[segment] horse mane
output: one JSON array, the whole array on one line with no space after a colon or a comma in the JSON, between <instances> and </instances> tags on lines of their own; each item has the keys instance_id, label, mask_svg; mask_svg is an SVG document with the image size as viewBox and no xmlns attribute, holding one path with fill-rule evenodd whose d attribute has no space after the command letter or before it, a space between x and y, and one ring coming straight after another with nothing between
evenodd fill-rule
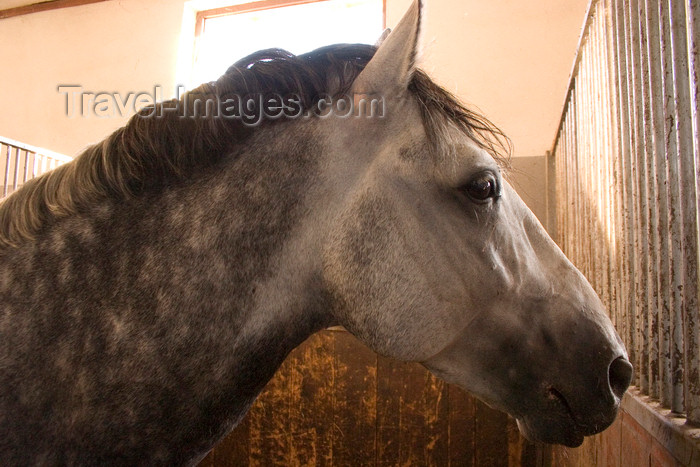
<instances>
[{"instance_id":1,"label":"horse mane","mask_svg":"<svg viewBox=\"0 0 700 467\"><path fill-rule=\"evenodd\" d=\"M355 79L375 53L377 47L357 44L339 44L325 47L297 56L280 49L261 50L236 62L218 80L204 84L180 97L141 109L122 127L101 142L88 148L72 161L28 182L0 204L0 248L19 245L25 240L32 238L51 221L77 212L101 199L112 197L126 199L169 182L186 178L194 171L214 164L253 133L256 127L244 124L240 119L223 118L200 107L202 102L222 100L229 96L263 95L273 93L280 96L293 95L300 101L302 113L312 109L323 96L339 97L347 93ZM449 123L456 126L500 161L505 161L511 145L503 133L484 117L466 108L451 94L437 85L422 70L415 70L409 90L419 102L428 138L438 145ZM259 125L273 125L275 120L263 119Z\"/></svg>"}]
</instances>

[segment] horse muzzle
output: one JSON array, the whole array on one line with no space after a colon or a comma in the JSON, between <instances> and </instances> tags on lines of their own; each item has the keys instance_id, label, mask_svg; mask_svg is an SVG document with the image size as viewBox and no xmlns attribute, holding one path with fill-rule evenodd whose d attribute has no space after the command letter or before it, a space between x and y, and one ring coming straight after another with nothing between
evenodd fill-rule
<instances>
[{"instance_id":1,"label":"horse muzzle","mask_svg":"<svg viewBox=\"0 0 700 467\"><path fill-rule=\"evenodd\" d=\"M585 436L589 436L599 433L612 424L617 414L621 400L632 379L633 369L626 357L620 356L613 359L608 366L606 377L600 377L599 391L594 392L578 391L574 388L569 389L568 394L552 386L545 387L541 395L542 407L536 415L526 415L517 419L520 432L530 440L576 447L581 445Z\"/></svg>"}]
</instances>

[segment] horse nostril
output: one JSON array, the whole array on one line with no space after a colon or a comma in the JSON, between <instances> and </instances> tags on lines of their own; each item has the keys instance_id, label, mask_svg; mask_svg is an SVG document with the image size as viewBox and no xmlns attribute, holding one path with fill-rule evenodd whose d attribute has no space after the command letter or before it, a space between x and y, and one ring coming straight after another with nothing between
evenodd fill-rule
<instances>
[{"instance_id":1,"label":"horse nostril","mask_svg":"<svg viewBox=\"0 0 700 467\"><path fill-rule=\"evenodd\" d=\"M612 391L617 397L621 399L632 381L633 368L630 362L625 357L618 357L610 364L608 373L609 379L609 384Z\"/></svg>"}]
</instances>

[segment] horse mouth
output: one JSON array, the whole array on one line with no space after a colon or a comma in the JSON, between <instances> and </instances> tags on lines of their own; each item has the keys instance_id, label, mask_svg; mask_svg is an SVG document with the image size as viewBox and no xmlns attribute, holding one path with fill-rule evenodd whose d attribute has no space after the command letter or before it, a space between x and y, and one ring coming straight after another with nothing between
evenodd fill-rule
<instances>
[{"instance_id":1,"label":"horse mouth","mask_svg":"<svg viewBox=\"0 0 700 467\"><path fill-rule=\"evenodd\" d=\"M553 444L562 444L569 447L578 447L583 443L584 437L587 433L577 422L573 411L565 396L553 386L546 388L545 397L548 402L549 412L545 417L533 417L525 416L517 420L519 429L524 436L531 441Z\"/></svg>"},{"instance_id":2,"label":"horse mouth","mask_svg":"<svg viewBox=\"0 0 700 467\"><path fill-rule=\"evenodd\" d=\"M551 386L547 389L547 399L554 401L564 408L564 409L575 424L575 420L574 414L568 402L562 393L555 388Z\"/></svg>"}]
</instances>

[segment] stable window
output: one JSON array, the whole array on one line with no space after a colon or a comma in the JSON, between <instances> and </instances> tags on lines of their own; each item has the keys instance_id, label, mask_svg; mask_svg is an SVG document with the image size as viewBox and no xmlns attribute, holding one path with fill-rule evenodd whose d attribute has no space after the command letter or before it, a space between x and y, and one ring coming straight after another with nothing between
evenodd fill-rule
<instances>
[{"instance_id":1,"label":"stable window","mask_svg":"<svg viewBox=\"0 0 700 467\"><path fill-rule=\"evenodd\" d=\"M197 11L195 23L195 42L191 57L191 71L185 84L193 85L217 79L235 61L255 51L268 48L281 48L295 54L304 53L325 45L340 43L375 43L383 31L385 23L385 0L264 0Z\"/></svg>"}]
</instances>

